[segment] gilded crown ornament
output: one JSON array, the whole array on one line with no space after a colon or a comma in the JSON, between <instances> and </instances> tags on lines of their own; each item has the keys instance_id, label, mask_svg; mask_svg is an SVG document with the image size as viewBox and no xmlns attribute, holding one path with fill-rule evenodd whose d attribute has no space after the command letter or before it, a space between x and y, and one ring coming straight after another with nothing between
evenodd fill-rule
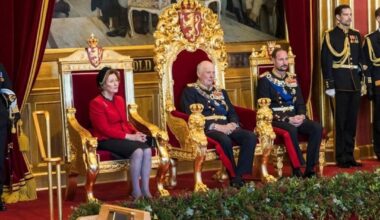
<instances>
[{"instance_id":1,"label":"gilded crown ornament","mask_svg":"<svg viewBox=\"0 0 380 220\"><path fill-rule=\"evenodd\" d=\"M86 53L87 51L88 58L92 66L96 67L99 66L102 60L103 50L99 45L98 47L98 40L93 33L92 33L90 37L87 41L89 47L87 48L86 49Z\"/></svg>"}]
</instances>

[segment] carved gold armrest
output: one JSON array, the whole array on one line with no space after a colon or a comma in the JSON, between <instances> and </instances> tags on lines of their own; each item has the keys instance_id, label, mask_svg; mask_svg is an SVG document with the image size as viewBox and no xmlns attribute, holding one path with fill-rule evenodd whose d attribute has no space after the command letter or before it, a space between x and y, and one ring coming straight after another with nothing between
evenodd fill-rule
<instances>
[{"instance_id":1,"label":"carved gold armrest","mask_svg":"<svg viewBox=\"0 0 380 220\"><path fill-rule=\"evenodd\" d=\"M88 169L97 169L99 162L96 155L97 142L96 138L92 137L91 133L86 129L81 126L75 117L75 112L76 112L75 108L70 108L66 110L67 122L67 127L69 135L69 140L67 144L70 146L70 155L68 155L69 167L70 172L85 174Z\"/></svg>"},{"instance_id":2,"label":"carved gold armrest","mask_svg":"<svg viewBox=\"0 0 380 220\"><path fill-rule=\"evenodd\" d=\"M207 144L207 140L206 136L204 132L205 118L202 114L203 106L202 104L193 104L189 107L192 113L189 117L187 122L183 118L175 117L170 113L175 110L175 107L169 103L170 106L167 106L166 110L167 112L167 124L169 128L180 143L180 151L183 151L175 156L188 160L193 160L197 156L201 155L205 155Z\"/></svg>"},{"instance_id":3,"label":"carved gold armrest","mask_svg":"<svg viewBox=\"0 0 380 220\"><path fill-rule=\"evenodd\" d=\"M129 107L129 112L130 120L137 128L140 131L151 136L156 139L161 160L164 160L165 162L169 162L169 156L168 152L169 148L168 139L169 141L168 135L166 132L162 130L157 126L147 121L140 116L138 112L138 105L136 104L130 104Z\"/></svg>"}]
</instances>

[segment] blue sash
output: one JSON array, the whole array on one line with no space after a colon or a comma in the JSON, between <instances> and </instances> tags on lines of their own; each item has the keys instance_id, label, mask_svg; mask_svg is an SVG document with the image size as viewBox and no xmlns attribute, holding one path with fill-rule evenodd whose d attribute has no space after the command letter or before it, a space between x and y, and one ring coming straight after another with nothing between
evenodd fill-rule
<instances>
[{"instance_id":1,"label":"blue sash","mask_svg":"<svg viewBox=\"0 0 380 220\"><path fill-rule=\"evenodd\" d=\"M217 115L222 115L227 116L228 113L225 107L225 105L219 103L218 104L216 100L210 100L210 102L211 106L215 109L214 112Z\"/></svg>"},{"instance_id":2,"label":"blue sash","mask_svg":"<svg viewBox=\"0 0 380 220\"><path fill-rule=\"evenodd\" d=\"M269 81L274 89L275 89L285 102L285 103L289 105L293 105L293 96L287 92L285 88L282 86L277 85L273 82L270 79Z\"/></svg>"}]
</instances>

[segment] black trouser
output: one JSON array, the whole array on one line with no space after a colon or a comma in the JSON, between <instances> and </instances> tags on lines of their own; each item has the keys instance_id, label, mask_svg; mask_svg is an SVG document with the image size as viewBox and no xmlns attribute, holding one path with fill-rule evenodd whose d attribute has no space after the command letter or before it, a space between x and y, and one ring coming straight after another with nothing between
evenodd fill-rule
<instances>
[{"instance_id":1,"label":"black trouser","mask_svg":"<svg viewBox=\"0 0 380 220\"><path fill-rule=\"evenodd\" d=\"M373 127L373 141L374 139L373 145L374 151L378 159L380 159L380 94L376 94L374 98L374 107L373 114L374 112Z\"/></svg>"},{"instance_id":2,"label":"black trouser","mask_svg":"<svg viewBox=\"0 0 380 220\"><path fill-rule=\"evenodd\" d=\"M336 163L343 164L349 162L354 161L353 151L354 151L357 120L360 101L360 91L336 91L335 102L335 143Z\"/></svg>"},{"instance_id":3,"label":"black trouser","mask_svg":"<svg viewBox=\"0 0 380 220\"><path fill-rule=\"evenodd\" d=\"M231 162L233 167L235 171L236 176L241 176L244 174L248 174L252 173L253 160L254 156L255 148L257 140L256 135L252 132L241 128L237 128L236 130L229 135L223 133L218 131L210 131L206 133L207 136L213 139L219 143L222 147L225 154ZM233 154L233 141L240 146L239 156L237 165L236 165Z\"/></svg>"},{"instance_id":4,"label":"black trouser","mask_svg":"<svg viewBox=\"0 0 380 220\"><path fill-rule=\"evenodd\" d=\"M3 191L3 187L5 179L5 166L4 161L5 157L5 153L7 142L7 134L8 127L6 126L0 126L0 202L1 200L1 196Z\"/></svg>"},{"instance_id":5,"label":"black trouser","mask_svg":"<svg viewBox=\"0 0 380 220\"><path fill-rule=\"evenodd\" d=\"M273 126L283 129L289 132L290 135L301 164L305 164L302 154L301 150L299 146L298 137L298 133L308 136L307 155L306 168L311 171L318 162L320 145L322 137L322 127L319 123L312 121L306 118L303 123L298 127L296 127L287 122L283 122L275 121L273 122Z\"/></svg>"}]
</instances>

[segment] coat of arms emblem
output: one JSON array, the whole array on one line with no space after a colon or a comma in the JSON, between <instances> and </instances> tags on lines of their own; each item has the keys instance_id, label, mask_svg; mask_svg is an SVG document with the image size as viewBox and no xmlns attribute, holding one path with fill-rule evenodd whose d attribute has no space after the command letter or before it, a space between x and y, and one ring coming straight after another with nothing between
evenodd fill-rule
<instances>
[{"instance_id":1,"label":"coat of arms emblem","mask_svg":"<svg viewBox=\"0 0 380 220\"><path fill-rule=\"evenodd\" d=\"M96 67L100 64L102 60L103 50L102 48L98 46L98 40L99 39L95 38L94 34L91 34L91 36L88 40L88 44L89 46L86 50L88 57L89 60L92 66Z\"/></svg>"},{"instance_id":2,"label":"coat of arms emblem","mask_svg":"<svg viewBox=\"0 0 380 220\"><path fill-rule=\"evenodd\" d=\"M200 35L201 31L202 17L200 11L190 7L195 5L188 3L190 4L183 4L182 7L181 11L179 13L179 17L180 27L182 32L187 40L191 42L195 42L198 36Z\"/></svg>"}]
</instances>

